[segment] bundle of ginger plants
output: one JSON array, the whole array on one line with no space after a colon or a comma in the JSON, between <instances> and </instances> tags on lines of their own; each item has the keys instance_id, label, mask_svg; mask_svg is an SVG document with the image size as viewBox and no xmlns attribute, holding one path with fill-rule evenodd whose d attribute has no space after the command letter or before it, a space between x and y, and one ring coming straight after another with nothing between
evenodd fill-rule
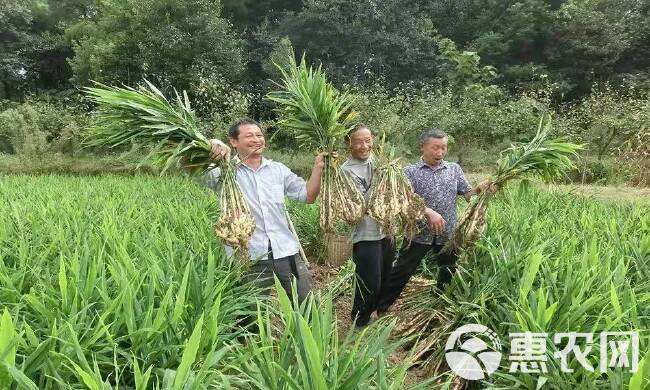
<instances>
[{"instance_id":1,"label":"bundle of ginger plants","mask_svg":"<svg viewBox=\"0 0 650 390\"><path fill-rule=\"evenodd\" d=\"M384 136L373 157L372 162L374 171L374 175L367 204L367 213L379 223L386 234L393 237L401 234L406 237L411 237L416 233L418 221L424 218L426 204L423 199L413 191L412 185L403 172L403 168L400 163L400 159L395 157L395 149L386 143Z\"/></svg>"},{"instance_id":2,"label":"bundle of ginger plants","mask_svg":"<svg viewBox=\"0 0 650 390\"><path fill-rule=\"evenodd\" d=\"M279 117L278 125L289 131L300 142L301 146L325 154L325 166L321 181L320 226L326 232L334 232L339 222L354 224L362 218L364 211L364 197L348 177L341 171L337 149L353 126L357 113L352 110L352 100L350 94L338 92L329 82L321 67L315 68L307 66L303 55L300 64L296 64L295 59L291 55L288 67L277 66L282 76L282 81L276 84L279 89L268 94L267 99L277 104L276 111Z\"/></svg>"},{"instance_id":3,"label":"bundle of ginger plants","mask_svg":"<svg viewBox=\"0 0 650 390\"><path fill-rule=\"evenodd\" d=\"M86 88L86 92L92 101L96 104L95 121L88 131L84 142L88 146L113 148L126 144L145 145L152 149L148 157L153 157L155 163L162 167L161 175L180 160L192 172L204 172L212 168L210 159L211 147L210 141L201 133L199 123L191 107L187 94L183 92L182 97L177 92L175 101L170 101L151 83L145 80L145 84L138 88L106 86L98 83L96 87ZM247 259L248 243L255 227L255 222L244 196L235 179L236 162L228 157L219 161L218 165L221 170L219 198L222 212L214 226L215 233L225 242L234 248L241 259Z\"/></svg>"}]
</instances>

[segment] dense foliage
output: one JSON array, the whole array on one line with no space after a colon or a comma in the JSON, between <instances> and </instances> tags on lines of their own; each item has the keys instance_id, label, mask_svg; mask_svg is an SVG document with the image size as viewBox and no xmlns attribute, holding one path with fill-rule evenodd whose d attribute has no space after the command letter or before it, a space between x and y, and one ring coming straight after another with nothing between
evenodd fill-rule
<instances>
[{"instance_id":1,"label":"dense foliage","mask_svg":"<svg viewBox=\"0 0 650 390\"><path fill-rule=\"evenodd\" d=\"M502 368L481 385L486 388L553 388L557 389L596 388L644 389L649 385L650 369L647 365L634 375L627 370L611 368L600 371L598 366L599 352L597 333L605 331L639 330L639 351L648 350L650 343L646 325L650 319L650 285L647 278L650 271L650 221L647 206L613 203L605 204L567 194L555 194L536 190L530 186L519 186L499 194L488 213L489 221L485 239L465 255L461 270L443 296L436 293L431 286L421 288L407 299L408 317L413 319L407 328L424 336L419 344L419 353L434 367L440 367L444 360L444 343L448 333L462 324L475 323L486 325L500 336L520 332L548 333L549 337L542 354L546 356L548 372L543 374L507 373L510 362L501 360ZM561 372L560 361L554 354L562 349L566 340L555 344L551 335L578 330L595 333L595 344L586 360L596 371L585 370L571 354L568 364L575 372ZM508 355L507 342L503 354Z\"/></svg>"},{"instance_id":2,"label":"dense foliage","mask_svg":"<svg viewBox=\"0 0 650 390\"><path fill-rule=\"evenodd\" d=\"M115 0L98 2L93 0L8 0L0 4L0 96L18 98L36 90L70 88L72 84L83 85L90 78L112 81L134 82L146 74L153 82L187 89L198 77L223 77L225 82L237 87L243 79L259 81L269 77L262 66L282 37L288 37L299 51L308 52L309 60L323 63L336 81L371 85L382 79L392 86L405 81L430 81L436 78L442 64L440 38L449 38L463 48L477 53L501 74L499 83L512 91L537 86L546 79L558 84L560 93L574 98L589 93L593 82L606 80L647 85L650 47L650 6L646 1L577 0L473 1L454 2L433 0L397 1L310 0L302 2L274 0L256 1L180 0Z\"/></svg>"},{"instance_id":3,"label":"dense foliage","mask_svg":"<svg viewBox=\"0 0 650 390\"><path fill-rule=\"evenodd\" d=\"M282 77L273 64L295 49L297 55L305 53L309 65L321 65L339 90L352 92L357 97L355 107L372 128L403 144L401 155L417 154L417 137L424 128L439 127L454 137L456 158L471 170L491 166L496 151L512 142L531 139L540 110L556 113L556 131L588 145L586 154L593 157L572 177L587 181L610 180L619 166L611 161L621 147L649 127L650 5L647 1L578 0L474 1L439 1L309 0L302 2L279 0L248 1L214 0L60 0L11 0L0 3L0 152L25 155L77 152L79 129L90 121L85 117L92 107L77 92L94 80L136 87L145 76L169 96L186 89L197 114L206 125L202 131L209 136L222 136L230 121L247 114L268 123L271 134L277 130L272 104L263 98ZM290 150L298 146L294 139L281 132L273 140L274 147ZM53 110L60 110L69 126L62 132L61 120L47 120Z\"/></svg>"},{"instance_id":4,"label":"dense foliage","mask_svg":"<svg viewBox=\"0 0 650 390\"><path fill-rule=\"evenodd\" d=\"M20 383L23 388L201 388L208 385L218 388L330 389L339 388L401 389L411 356L404 358L403 364L390 363L393 350L409 339L389 337L395 323L381 320L362 332L343 333L333 315L332 300L341 293L349 293L350 268L322 289L322 295L298 308L278 289L278 301L257 301L255 290L237 283L239 269L223 255L223 248L209 227L216 211L215 196L189 180L174 177L94 178L0 176L0 349L0 388ZM450 331L462 324L479 322L493 329L503 341L503 354L508 355L508 332L640 331L640 359L647 361L648 341L647 324L650 319L650 224L647 206L603 203L573 195L546 193L527 186L500 192L489 211L487 236L461 258L463 269L455 276L447 293L442 297L427 288L410 289L408 324L420 339L417 350L433 368L443 360L443 343ZM507 373L509 362L506 358L489 382L499 388L538 388L539 383L556 388L646 388L650 369L644 364L635 376L626 369L588 372L573 358L568 361L575 374L562 373L553 354L562 346L547 344L548 374ZM323 236L312 231L318 224L318 205L291 204L289 210L311 257L322 248ZM246 314L255 317L260 331L252 334L237 325ZM435 381L456 381L447 370L441 368ZM593 348L588 361L597 368L598 350Z\"/></svg>"},{"instance_id":5,"label":"dense foliage","mask_svg":"<svg viewBox=\"0 0 650 390\"><path fill-rule=\"evenodd\" d=\"M224 254L223 246L210 228L216 211L215 195L185 178L136 177L67 178L60 176L0 176L0 384L0 388L56 389L60 388L117 389L187 389L222 388L257 389L269 382L279 389L382 388L401 389L408 364L388 364L386 358L399 344L388 339L393 326L374 326L359 334L351 333L339 338L339 325L333 320L332 295L317 296L303 309L290 303L280 288L280 304L261 298L256 287L239 282L241 268ZM250 333L245 326L259 316L260 332Z\"/></svg>"}]
</instances>

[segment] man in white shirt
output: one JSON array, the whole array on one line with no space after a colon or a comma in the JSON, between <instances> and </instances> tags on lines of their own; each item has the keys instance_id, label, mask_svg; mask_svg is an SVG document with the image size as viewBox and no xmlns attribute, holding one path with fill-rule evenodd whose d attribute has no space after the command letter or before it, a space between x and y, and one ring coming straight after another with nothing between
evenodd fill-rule
<instances>
[{"instance_id":1,"label":"man in white shirt","mask_svg":"<svg viewBox=\"0 0 650 390\"><path fill-rule=\"evenodd\" d=\"M316 156L310 178L306 181L294 173L283 164L263 157L263 151L265 147L265 137L258 123L250 118L242 118L229 128L229 142L236 151L241 163L236 171L236 179L245 197L255 220L256 227L249 243L249 251L252 262L251 268L245 277L245 281L254 281L264 287L272 285L275 273L285 290L291 297L291 281L295 280L299 302L304 300L311 289L311 276L299 254L299 244L289 225L285 211L285 197L302 202L313 203L319 194L324 162L322 154ZM230 148L220 141L213 138L211 158L216 161L230 154ZM217 167L209 172L207 178L207 185L215 190L220 171ZM232 249L227 247L228 252L232 254Z\"/></svg>"}]
</instances>

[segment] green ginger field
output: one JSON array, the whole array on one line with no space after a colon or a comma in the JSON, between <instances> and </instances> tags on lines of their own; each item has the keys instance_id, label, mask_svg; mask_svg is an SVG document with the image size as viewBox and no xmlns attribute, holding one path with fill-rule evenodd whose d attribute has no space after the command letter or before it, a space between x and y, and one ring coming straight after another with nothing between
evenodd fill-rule
<instances>
[{"instance_id":1,"label":"green ginger field","mask_svg":"<svg viewBox=\"0 0 650 390\"><path fill-rule=\"evenodd\" d=\"M0 176L0 389L60 389L358 389L447 388L642 389L650 387L650 334L650 208L645 204L602 202L592 199L515 185L497 196L490 209L488 235L470 252L463 254L462 268L443 297L434 293L426 282L417 284L402 301L397 312L358 332L343 330L336 320L336 302L350 295L349 266L329 282L303 308L291 304L282 293L275 299L261 299L254 287L237 284L240 270L228 259L210 227L218 212L214 195L187 178L126 177ZM500 368L484 380L470 383L456 377L445 363L445 340L454 329L469 323L483 324L494 331L502 343ZM638 332L638 367L600 367L598 335L602 332ZM509 334L522 332L548 335L538 356L544 358L546 369L537 373L513 372ZM594 343L586 359L594 371L585 368L573 355L569 355L567 373L556 354L567 342L555 343L552 335L568 332L594 333ZM291 211L307 252L318 247L317 207L292 205ZM260 331L252 332L237 325L246 314L255 317ZM417 376L407 369L417 360Z\"/></svg>"}]
</instances>

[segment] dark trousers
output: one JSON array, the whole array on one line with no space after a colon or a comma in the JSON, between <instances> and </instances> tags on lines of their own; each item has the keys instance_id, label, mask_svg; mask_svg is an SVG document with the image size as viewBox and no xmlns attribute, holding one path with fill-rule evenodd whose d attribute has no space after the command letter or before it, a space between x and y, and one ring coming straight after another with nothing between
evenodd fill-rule
<instances>
[{"instance_id":1,"label":"dark trousers","mask_svg":"<svg viewBox=\"0 0 650 390\"><path fill-rule=\"evenodd\" d=\"M394 240L387 238L381 240L356 242L353 246L353 260L355 264L356 284L354 299L351 316L356 320L356 325L363 326L369 322L372 312L376 310L379 294L384 283L390 272L395 256L395 251Z\"/></svg>"},{"instance_id":2,"label":"dark trousers","mask_svg":"<svg viewBox=\"0 0 650 390\"><path fill-rule=\"evenodd\" d=\"M397 300L410 278L416 271L422 260L430 250L436 254L436 258L439 268L437 282L437 288L442 292L450 281L456 269L457 254L453 253L441 253L443 245L428 244L423 244L412 242L405 242L401 249L397 260L391 270L391 272L382 288L380 295L377 309L380 311L387 311L390 306Z\"/></svg>"},{"instance_id":3,"label":"dark trousers","mask_svg":"<svg viewBox=\"0 0 650 390\"><path fill-rule=\"evenodd\" d=\"M269 253L267 261L259 261L253 264L246 274L241 278L241 283L252 283L262 288L265 293L270 292L274 284L274 274L277 278L291 301L292 299L292 283L295 283L296 287L298 302L301 303L306 299L311 290L312 284L311 276L303 260L298 254L277 259L273 259L272 254ZM238 321L238 326L249 329L249 332L255 333L259 332L256 322L257 315L243 315Z\"/></svg>"},{"instance_id":4,"label":"dark trousers","mask_svg":"<svg viewBox=\"0 0 650 390\"><path fill-rule=\"evenodd\" d=\"M296 287L298 298L298 302L302 302L311 290L312 280L309 271L300 256L295 255L274 259L270 255L268 261L259 261L252 265L250 269L244 277L244 282L252 282L265 289L273 286L274 282L274 275L277 276L283 288L291 300L292 296L292 282L296 283Z\"/></svg>"}]
</instances>

